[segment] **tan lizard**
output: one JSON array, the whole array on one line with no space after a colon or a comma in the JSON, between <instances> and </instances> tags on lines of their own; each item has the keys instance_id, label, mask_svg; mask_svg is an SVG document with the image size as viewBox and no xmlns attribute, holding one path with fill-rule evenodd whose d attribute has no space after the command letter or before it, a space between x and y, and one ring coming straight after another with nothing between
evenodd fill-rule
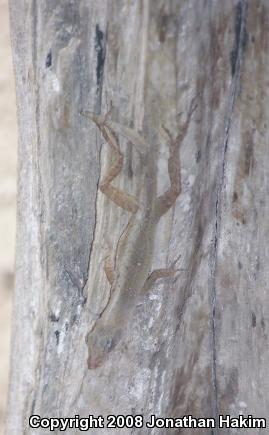
<instances>
[{"instance_id":1,"label":"tan lizard","mask_svg":"<svg viewBox=\"0 0 269 435\"><path fill-rule=\"evenodd\" d=\"M81 112L82 115L86 116L95 122L109 146L113 149L115 156L115 161L110 168L100 183L100 189L110 200L123 209L131 213L131 217L124 233L118 242L114 270L108 256L105 265L106 276L111 285L110 296L106 305L92 329L87 335L86 340L88 347L88 369L94 369L102 365L110 353L118 344L122 336L129 318L139 296L151 287L157 279L175 275L174 261L172 267L151 271L151 267L154 247L155 230L160 219L174 204L181 191L180 159L179 148L186 135L191 118L196 107L193 99L185 121L180 128L180 132L174 140L169 131L164 128L169 138L169 148L168 171L170 182L170 186L166 192L157 197L157 185L156 148L149 148L145 140L135 131L110 120L107 115L99 115L89 112ZM122 170L123 162L123 154L120 149L117 134L125 136L140 154L145 168L143 182L144 189L137 198L115 187L111 183Z\"/></svg>"}]
</instances>

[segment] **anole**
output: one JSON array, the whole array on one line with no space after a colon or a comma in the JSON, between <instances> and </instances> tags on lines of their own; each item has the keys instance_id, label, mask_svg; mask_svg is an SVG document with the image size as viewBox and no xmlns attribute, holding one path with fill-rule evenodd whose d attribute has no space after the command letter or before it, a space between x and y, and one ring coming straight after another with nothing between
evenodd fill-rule
<instances>
[{"instance_id":1,"label":"anole","mask_svg":"<svg viewBox=\"0 0 269 435\"><path fill-rule=\"evenodd\" d=\"M157 279L175 275L175 261L171 267L151 271L153 257L155 233L158 222L174 204L181 192L180 154L179 149L187 133L192 115L196 107L193 100L184 122L181 126L179 134L174 139L168 130L164 127L169 139L169 148L168 171L170 182L170 186L166 192L157 196L157 148L149 147L146 141L134 130L109 119L107 115L99 115L89 112L81 112L81 114L89 118L96 124L104 138L115 154L115 160L98 186L104 195L116 205L131 213L130 219L125 231L118 241L117 250L115 258L115 269L112 264L108 256L105 265L106 276L111 286L110 296L106 305L93 327L87 335L86 340L88 347L88 369L94 369L102 365L119 342L122 336L133 309L142 294L153 286ZM124 136L135 148L139 152L144 169L142 179L143 186L137 198L113 186L112 182L122 171L124 157L119 145L117 134Z\"/></svg>"}]
</instances>

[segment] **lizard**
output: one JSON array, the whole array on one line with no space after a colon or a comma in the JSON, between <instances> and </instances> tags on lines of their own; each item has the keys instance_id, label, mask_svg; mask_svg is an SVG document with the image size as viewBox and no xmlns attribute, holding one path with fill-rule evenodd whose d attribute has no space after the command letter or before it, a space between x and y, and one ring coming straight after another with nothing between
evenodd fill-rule
<instances>
[{"instance_id":1,"label":"lizard","mask_svg":"<svg viewBox=\"0 0 269 435\"><path fill-rule=\"evenodd\" d=\"M193 98L186 119L181 125L179 134L174 138L168 129L163 126L169 140L168 174L170 181L170 187L163 193L157 196L157 185L156 148L150 148L144 138L133 129L120 124L109 119L109 113L105 115L98 115L92 112L80 111L81 115L85 116L95 123L107 143L113 151L116 158L99 184L100 191L115 204L132 214L125 230L118 241L115 257L114 266L108 254L106 257L104 270L110 285L110 293L106 304L92 328L85 337L88 348L88 369L95 369L102 366L121 339L132 310L136 305L137 298L151 288L159 278L170 277L174 275L176 271L174 267L177 260L173 262L171 267L151 271L151 266L154 247L155 230L159 221L175 203L181 192L180 147L187 133L192 115L196 108ZM124 136L140 154L144 168L143 192L138 198L112 185L113 180L122 172L124 155L119 146L118 134Z\"/></svg>"}]
</instances>

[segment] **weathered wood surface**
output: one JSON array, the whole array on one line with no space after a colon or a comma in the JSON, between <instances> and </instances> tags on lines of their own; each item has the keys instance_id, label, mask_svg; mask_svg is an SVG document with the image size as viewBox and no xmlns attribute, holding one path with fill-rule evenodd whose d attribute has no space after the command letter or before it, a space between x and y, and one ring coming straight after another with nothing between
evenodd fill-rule
<instances>
[{"instance_id":1,"label":"weathered wood surface","mask_svg":"<svg viewBox=\"0 0 269 435\"><path fill-rule=\"evenodd\" d=\"M54 416L136 414L179 417L188 414L198 417L215 417L219 414L243 414L269 418L268 335L269 306L268 301L268 206L269 154L267 124L268 113L268 22L269 4L265 1L164 1L160 0L120 1L26 1L10 0L13 48L17 87L18 117L20 130L17 259L17 280L14 304L8 434L35 434L28 426L28 415ZM88 371L86 339L90 315L89 299L101 303L109 290L103 271L103 240L107 237L114 248L129 214L117 207L97 191L100 169L104 172L111 158L107 146L99 147L102 141L94 125L79 115L81 108L104 113L113 105L113 119L140 131L147 141L159 143L158 165L159 193L168 187L166 138L160 126L164 124L176 134L180 120L179 113L184 117L193 96L197 96L197 108L181 150L182 192L175 205L159 222L152 269L169 265L180 253L181 272L176 280L159 280L135 309L124 341L101 368ZM116 181L130 193L138 187L137 158L126 141L121 139L121 146L125 153L125 171ZM169 433L230 434L230 429L169 429ZM122 429L120 433L165 434L166 429ZM266 433L257 429L243 429L245 434ZM107 433L107 429L91 430L91 433ZM110 429L109 434L118 433L118 429Z\"/></svg>"}]
</instances>

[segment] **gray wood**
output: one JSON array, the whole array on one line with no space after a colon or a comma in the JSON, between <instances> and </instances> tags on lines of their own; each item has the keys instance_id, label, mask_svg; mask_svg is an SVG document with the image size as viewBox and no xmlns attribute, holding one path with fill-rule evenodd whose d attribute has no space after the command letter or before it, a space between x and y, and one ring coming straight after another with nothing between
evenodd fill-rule
<instances>
[{"instance_id":1,"label":"gray wood","mask_svg":"<svg viewBox=\"0 0 269 435\"><path fill-rule=\"evenodd\" d=\"M190 414L197 417L216 417L220 414L237 416L243 414L269 418L268 334L269 307L267 294L269 278L268 259L268 207L269 156L267 124L268 100L268 21L269 5L267 1L186 1L180 0L58 1L10 0L12 39L16 80L19 130L17 273L14 303L10 387L7 435L34 434L28 425L29 415L64 417L116 414L143 414L146 421L152 413L164 417L180 417ZM160 220L156 234L153 269L168 266L180 255L180 271L175 279L160 279L140 301L130 319L124 340L103 366L95 370L88 370L85 339L92 313L98 309L107 296L108 286L103 270L105 242L110 242L112 252L129 217L127 212L114 205L97 189L100 173L104 174L111 161L111 154L93 123L78 115L81 109L105 114L113 103L112 120L134 128L150 143L158 143L158 192L163 192L169 185L167 170L167 138L161 127L162 123L176 134L194 96L197 96L197 108L181 150L182 191L174 207ZM121 138L120 143L125 155L124 172L114 183L133 193L140 183L138 157L126 140ZM231 434L231 429L170 429L173 434ZM169 429L121 429L119 433L164 434ZM90 432L117 434L119 429L95 429ZM244 434L266 433L258 429L243 429Z\"/></svg>"}]
</instances>

